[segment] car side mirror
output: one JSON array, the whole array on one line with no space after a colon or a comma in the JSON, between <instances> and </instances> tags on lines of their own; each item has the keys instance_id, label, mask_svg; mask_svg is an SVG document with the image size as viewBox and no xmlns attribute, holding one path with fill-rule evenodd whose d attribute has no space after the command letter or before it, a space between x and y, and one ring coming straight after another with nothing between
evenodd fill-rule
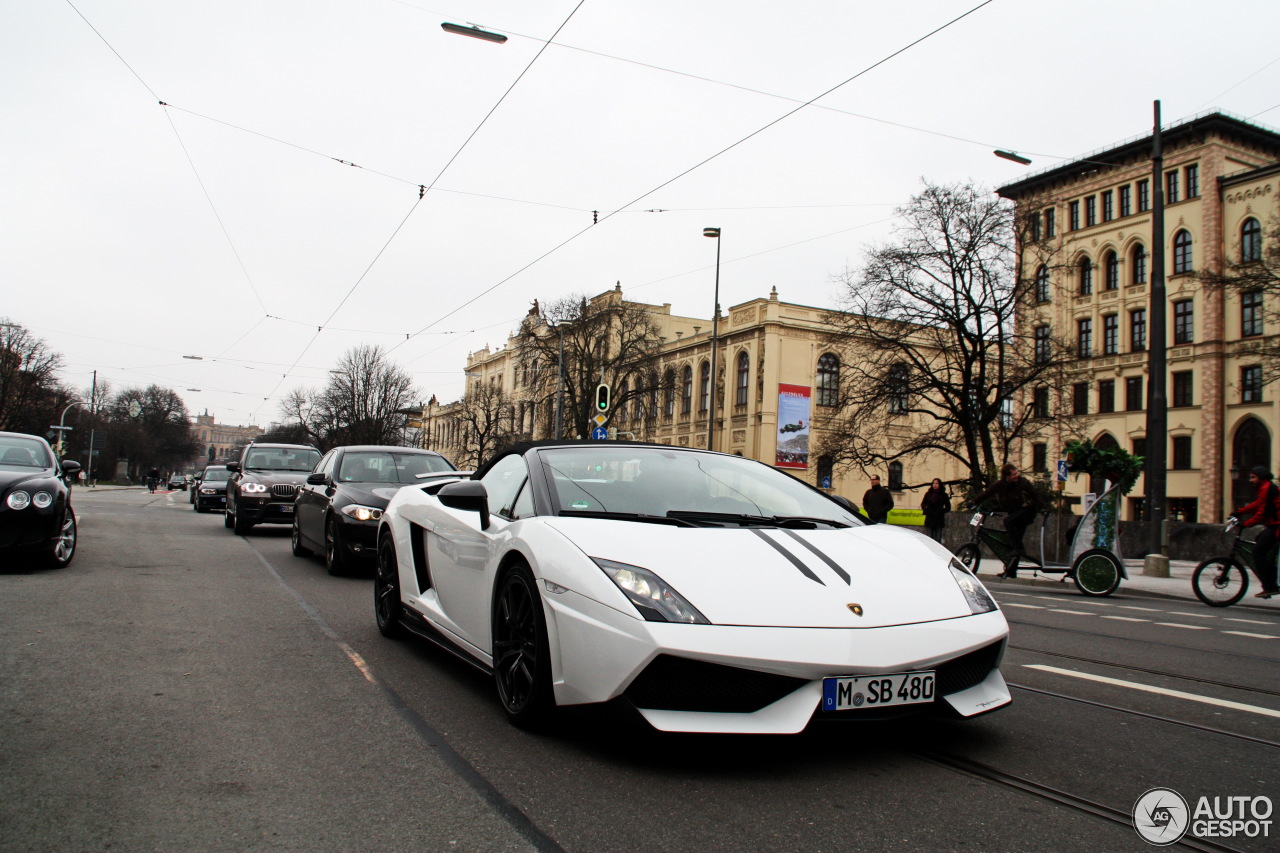
<instances>
[{"instance_id":1,"label":"car side mirror","mask_svg":"<svg viewBox=\"0 0 1280 853\"><path fill-rule=\"evenodd\" d=\"M467 511L474 511L480 513L480 529L487 529L490 524L487 491L482 482L466 480L448 483L437 492L437 496L443 505L452 508Z\"/></svg>"},{"instance_id":2,"label":"car side mirror","mask_svg":"<svg viewBox=\"0 0 1280 853\"><path fill-rule=\"evenodd\" d=\"M241 471L240 463L236 462L230 462L225 465L228 471L237 473Z\"/></svg>"},{"instance_id":3,"label":"car side mirror","mask_svg":"<svg viewBox=\"0 0 1280 853\"><path fill-rule=\"evenodd\" d=\"M81 469L81 464L76 461L68 459L64 459L61 464L61 467L64 475L76 475Z\"/></svg>"},{"instance_id":4,"label":"car side mirror","mask_svg":"<svg viewBox=\"0 0 1280 853\"><path fill-rule=\"evenodd\" d=\"M857 512L856 508L852 502L846 497L838 495L833 495L831 499L849 511Z\"/></svg>"},{"instance_id":5,"label":"car side mirror","mask_svg":"<svg viewBox=\"0 0 1280 853\"><path fill-rule=\"evenodd\" d=\"M306 485L321 486L327 485L328 479L325 473L316 472L308 474L306 481Z\"/></svg>"}]
</instances>

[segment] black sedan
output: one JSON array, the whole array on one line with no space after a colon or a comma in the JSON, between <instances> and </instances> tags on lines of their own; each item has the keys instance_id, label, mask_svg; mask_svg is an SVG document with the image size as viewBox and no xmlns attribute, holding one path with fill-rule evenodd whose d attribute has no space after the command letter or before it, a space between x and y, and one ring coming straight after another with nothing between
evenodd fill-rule
<instances>
[{"instance_id":1,"label":"black sedan","mask_svg":"<svg viewBox=\"0 0 1280 853\"><path fill-rule=\"evenodd\" d=\"M225 465L209 465L198 474L190 489L190 500L196 512L224 511L226 506L226 491L230 472Z\"/></svg>"},{"instance_id":2,"label":"black sedan","mask_svg":"<svg viewBox=\"0 0 1280 853\"><path fill-rule=\"evenodd\" d=\"M376 558L376 534L382 511L396 491L403 486L421 483L425 476L457 470L446 458L434 451L395 446L349 446L331 449L320 461L297 492L293 522L292 545L295 556L308 556L317 551L322 552L329 574L343 574L357 563L370 568Z\"/></svg>"},{"instance_id":3,"label":"black sedan","mask_svg":"<svg viewBox=\"0 0 1280 853\"><path fill-rule=\"evenodd\" d=\"M63 568L73 560L77 541L76 517L71 504L71 480L82 466L77 462L68 460L58 463L48 443L38 436L0 431L0 564L9 565L19 556L35 557L50 567Z\"/></svg>"},{"instance_id":4,"label":"black sedan","mask_svg":"<svg viewBox=\"0 0 1280 853\"><path fill-rule=\"evenodd\" d=\"M178 490L187 491L187 483L185 475L181 474L173 474L168 481L168 488L171 490Z\"/></svg>"}]
</instances>

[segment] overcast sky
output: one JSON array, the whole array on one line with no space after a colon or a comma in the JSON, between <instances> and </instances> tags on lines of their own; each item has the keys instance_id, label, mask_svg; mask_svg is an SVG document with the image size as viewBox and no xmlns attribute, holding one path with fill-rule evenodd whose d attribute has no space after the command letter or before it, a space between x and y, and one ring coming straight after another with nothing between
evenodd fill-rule
<instances>
[{"instance_id":1,"label":"overcast sky","mask_svg":"<svg viewBox=\"0 0 1280 853\"><path fill-rule=\"evenodd\" d=\"M721 304L727 307L777 290L782 300L823 307L834 304L834 277L858 264L865 246L889 237L894 212L922 183L972 181L990 187L1151 130L1153 100L1161 98L1166 125L1214 107L1270 127L1280 126L1280 51L1274 40L1280 8L1273 0L1224 3L990 0L917 0L913 2L698 0L9 0L0 27L0 212L0 316L25 325L66 358L65 381L87 389L94 370L115 389L155 383L178 390L194 414L207 410L224 423L267 425L289 389L320 386L346 349L361 343L382 344L414 378L424 398L457 399L467 352L502 344L532 303L622 286L627 297L710 318L716 246L701 229L722 227ZM444 33L444 21L476 24L510 36L502 45ZM1036 161L1028 168L991 155L994 148L1017 150Z\"/></svg>"}]
</instances>

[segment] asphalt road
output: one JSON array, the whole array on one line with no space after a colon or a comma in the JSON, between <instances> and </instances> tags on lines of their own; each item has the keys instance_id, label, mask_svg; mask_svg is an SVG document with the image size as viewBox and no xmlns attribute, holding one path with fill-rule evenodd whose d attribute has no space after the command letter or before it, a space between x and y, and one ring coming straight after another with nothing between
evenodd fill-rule
<instances>
[{"instance_id":1,"label":"asphalt road","mask_svg":"<svg viewBox=\"0 0 1280 853\"><path fill-rule=\"evenodd\" d=\"M1014 631L1002 670L1014 688L1014 706L978 720L823 726L794 737L660 736L607 713L571 713L551 733L527 734L506 724L487 677L426 643L386 641L373 626L370 579L329 577L318 560L291 556L287 528L266 526L238 538L214 515L192 513L186 493L76 492L81 528L80 552L65 571L0 569L0 850L628 851L1147 850L1129 819L1136 799L1151 788L1171 787L1195 807L1199 797L1280 796L1280 614L1251 607L1211 610L1197 603L1120 594L1105 600L1085 599L1068 589L994 588ZM1275 850L1280 815L1271 815L1270 836L1217 838L1197 849Z\"/></svg>"}]
</instances>

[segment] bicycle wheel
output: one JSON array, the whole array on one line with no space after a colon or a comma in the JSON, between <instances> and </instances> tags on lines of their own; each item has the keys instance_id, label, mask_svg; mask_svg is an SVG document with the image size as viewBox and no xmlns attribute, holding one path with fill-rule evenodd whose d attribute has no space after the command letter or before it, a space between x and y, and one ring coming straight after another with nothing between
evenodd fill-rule
<instances>
[{"instance_id":1,"label":"bicycle wheel","mask_svg":"<svg viewBox=\"0 0 1280 853\"><path fill-rule=\"evenodd\" d=\"M1109 596L1118 588L1122 575L1122 568L1120 562L1110 550L1096 548L1084 552L1075 561L1072 568L1072 578L1078 590L1086 596Z\"/></svg>"},{"instance_id":2,"label":"bicycle wheel","mask_svg":"<svg viewBox=\"0 0 1280 853\"><path fill-rule=\"evenodd\" d=\"M1225 607L1236 603L1246 594L1249 583L1249 576L1247 571L1230 557L1219 557L1205 559L1193 570L1192 587L1197 597L1204 603L1212 607Z\"/></svg>"},{"instance_id":3,"label":"bicycle wheel","mask_svg":"<svg viewBox=\"0 0 1280 853\"><path fill-rule=\"evenodd\" d=\"M967 543L959 548L955 553L955 558L973 574L977 574L980 562L980 550L979 546L973 543Z\"/></svg>"}]
</instances>

